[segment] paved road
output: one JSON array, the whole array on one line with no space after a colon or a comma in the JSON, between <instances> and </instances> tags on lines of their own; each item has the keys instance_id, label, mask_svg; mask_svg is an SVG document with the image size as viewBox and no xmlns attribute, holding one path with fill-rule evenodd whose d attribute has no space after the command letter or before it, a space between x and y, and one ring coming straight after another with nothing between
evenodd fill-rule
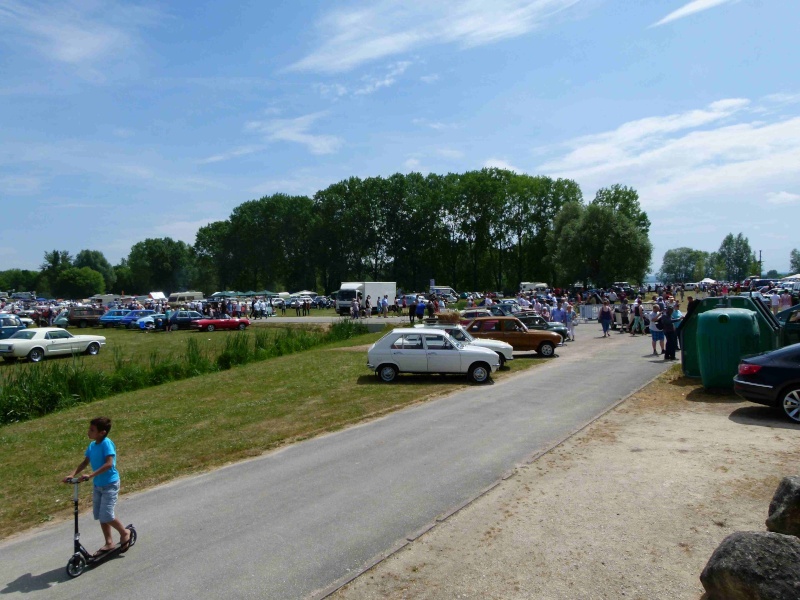
<instances>
[{"instance_id":1,"label":"paved road","mask_svg":"<svg viewBox=\"0 0 800 600\"><path fill-rule=\"evenodd\" d=\"M489 487L516 465L562 439L662 371L667 365L648 356L649 341L616 334L610 339L583 339L560 350L560 356L541 367L488 386L476 386L451 396L395 413L372 422L292 446L262 457L124 498L119 509L125 521L136 523L141 539L127 554L73 580L66 580L63 569L71 552L71 523L58 524L0 546L0 594L30 598L134 597L139 598L307 598L359 571L361 567ZM87 517L82 519L85 543L92 549L101 543L98 526ZM578 328L581 337L597 336L594 325ZM387 393L405 393L402 385L387 386Z\"/></svg>"}]
</instances>

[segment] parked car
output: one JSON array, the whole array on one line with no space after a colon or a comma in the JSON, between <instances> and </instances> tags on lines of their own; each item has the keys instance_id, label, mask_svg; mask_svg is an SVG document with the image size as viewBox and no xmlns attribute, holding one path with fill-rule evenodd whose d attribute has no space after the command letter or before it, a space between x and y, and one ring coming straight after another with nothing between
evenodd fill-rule
<instances>
[{"instance_id":1,"label":"parked car","mask_svg":"<svg viewBox=\"0 0 800 600\"><path fill-rule=\"evenodd\" d=\"M204 318L202 314L196 311L191 311L179 310L170 315L169 321L171 330L184 329L190 329L192 321L196 321Z\"/></svg>"},{"instance_id":2,"label":"parked car","mask_svg":"<svg viewBox=\"0 0 800 600\"><path fill-rule=\"evenodd\" d=\"M800 305L796 305L777 313L776 317L783 328L786 342L788 344L800 343Z\"/></svg>"},{"instance_id":3,"label":"parked car","mask_svg":"<svg viewBox=\"0 0 800 600\"><path fill-rule=\"evenodd\" d=\"M155 314L156 311L151 309L139 309L135 310L131 310L119 320L118 324L123 327L128 328L135 328L138 320L143 317Z\"/></svg>"},{"instance_id":4,"label":"parked car","mask_svg":"<svg viewBox=\"0 0 800 600\"><path fill-rule=\"evenodd\" d=\"M68 311L63 311L59 313L53 321L52 326L66 329L69 325L69 315Z\"/></svg>"},{"instance_id":5,"label":"parked car","mask_svg":"<svg viewBox=\"0 0 800 600\"><path fill-rule=\"evenodd\" d=\"M90 326L98 325L100 319L105 313L104 309L88 306L74 306L69 309L67 320L69 325L84 328Z\"/></svg>"},{"instance_id":6,"label":"parked car","mask_svg":"<svg viewBox=\"0 0 800 600\"><path fill-rule=\"evenodd\" d=\"M490 349L496 353L500 360L500 367L503 367L507 361L513 360L513 348L510 344L498 340L473 338L460 324L438 323L429 325L416 325L415 328L419 328L426 327L443 330L454 339L460 342Z\"/></svg>"},{"instance_id":7,"label":"parked car","mask_svg":"<svg viewBox=\"0 0 800 600\"><path fill-rule=\"evenodd\" d=\"M430 328L399 328L392 331L373 344L368 351L367 366L377 374L385 382L393 382L400 372L419 373L448 373L467 374L474 383L485 383L490 379L491 373L500 367L499 357L494 351L471 344L462 344L440 329Z\"/></svg>"},{"instance_id":8,"label":"parked car","mask_svg":"<svg viewBox=\"0 0 800 600\"><path fill-rule=\"evenodd\" d=\"M218 329L223 330L243 330L251 324L248 318L235 318L225 315L220 318L205 318L191 321L190 326L193 329L197 329L200 331L205 331L212 332Z\"/></svg>"},{"instance_id":9,"label":"parked car","mask_svg":"<svg viewBox=\"0 0 800 600\"><path fill-rule=\"evenodd\" d=\"M0 339L7 339L17 332L23 330L27 327L17 315L9 313L0 313Z\"/></svg>"},{"instance_id":10,"label":"parked car","mask_svg":"<svg viewBox=\"0 0 800 600\"><path fill-rule=\"evenodd\" d=\"M554 356L556 347L560 344L562 339L560 335L554 331L540 330L530 330L518 319L514 317L504 317L493 316L489 317L479 317L470 322L465 328L473 337L485 339L494 339L506 342L513 346L515 351L536 351L539 355L547 357Z\"/></svg>"},{"instance_id":11,"label":"parked car","mask_svg":"<svg viewBox=\"0 0 800 600\"><path fill-rule=\"evenodd\" d=\"M464 325L468 324L471 320L479 317L498 316L511 316L520 320L528 329L547 330L557 332L561 337L561 344L568 338L568 329L563 323L555 322L549 322L533 311L522 309L516 311L511 307L518 305L509 303L503 303L486 308L470 309L461 312L461 323Z\"/></svg>"},{"instance_id":12,"label":"parked car","mask_svg":"<svg viewBox=\"0 0 800 600\"><path fill-rule=\"evenodd\" d=\"M133 328L138 329L150 329L161 330L165 328L166 320L166 316L160 313L156 313L139 318L134 324Z\"/></svg>"},{"instance_id":13,"label":"parked car","mask_svg":"<svg viewBox=\"0 0 800 600\"><path fill-rule=\"evenodd\" d=\"M32 362L39 362L48 356L81 353L95 355L99 353L101 346L105 345L107 338L97 335L74 335L63 329L55 327L45 327L47 328L27 329L19 331L6 340L0 342L0 356L6 361L13 361L19 358L27 358Z\"/></svg>"},{"instance_id":14,"label":"parked car","mask_svg":"<svg viewBox=\"0 0 800 600\"><path fill-rule=\"evenodd\" d=\"M109 310L100 317L99 322L100 325L105 328L110 327L115 327L120 324L123 319L131 312L129 309L113 309Z\"/></svg>"},{"instance_id":15,"label":"parked car","mask_svg":"<svg viewBox=\"0 0 800 600\"><path fill-rule=\"evenodd\" d=\"M748 401L775 407L791 420L800 424L800 344L794 344L777 350L742 359L739 365L738 373L734 378L734 391L740 396Z\"/></svg>"}]
</instances>

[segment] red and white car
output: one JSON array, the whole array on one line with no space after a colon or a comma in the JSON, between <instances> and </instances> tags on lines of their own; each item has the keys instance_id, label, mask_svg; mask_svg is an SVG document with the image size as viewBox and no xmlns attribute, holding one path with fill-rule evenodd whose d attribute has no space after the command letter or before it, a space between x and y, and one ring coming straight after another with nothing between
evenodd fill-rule
<instances>
[{"instance_id":1,"label":"red and white car","mask_svg":"<svg viewBox=\"0 0 800 600\"><path fill-rule=\"evenodd\" d=\"M192 321L189 327L203 331L212 332L216 330L234 330L232 329L242 330L246 329L250 324L249 318L236 318L226 315L220 318L204 318Z\"/></svg>"}]
</instances>

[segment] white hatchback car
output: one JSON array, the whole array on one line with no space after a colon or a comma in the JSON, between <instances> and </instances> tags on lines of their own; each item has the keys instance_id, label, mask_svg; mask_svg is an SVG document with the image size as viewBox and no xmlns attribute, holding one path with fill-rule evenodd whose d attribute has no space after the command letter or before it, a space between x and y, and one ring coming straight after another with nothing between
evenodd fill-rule
<instances>
[{"instance_id":1,"label":"white hatchback car","mask_svg":"<svg viewBox=\"0 0 800 600\"><path fill-rule=\"evenodd\" d=\"M474 383L484 383L489 380L492 372L500 368L500 359L493 350L459 342L442 330L434 328L398 328L387 334L369 348L367 366L377 374L385 382L392 382L400 372L419 373L448 373L467 374Z\"/></svg>"}]
</instances>

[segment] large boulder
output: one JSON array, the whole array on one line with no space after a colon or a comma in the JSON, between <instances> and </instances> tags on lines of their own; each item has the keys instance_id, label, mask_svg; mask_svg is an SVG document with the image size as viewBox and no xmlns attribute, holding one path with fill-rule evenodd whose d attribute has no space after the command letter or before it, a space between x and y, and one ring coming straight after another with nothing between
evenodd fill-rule
<instances>
[{"instance_id":1,"label":"large boulder","mask_svg":"<svg viewBox=\"0 0 800 600\"><path fill-rule=\"evenodd\" d=\"M785 477L780 483L770 504L766 526L769 531L789 535L800 536L800 477Z\"/></svg>"},{"instance_id":2,"label":"large boulder","mask_svg":"<svg viewBox=\"0 0 800 600\"><path fill-rule=\"evenodd\" d=\"M768 532L737 532L728 536L713 553L700 576L701 582L707 593L709 600L798 600L800 596L800 541L797 537Z\"/></svg>"}]
</instances>

